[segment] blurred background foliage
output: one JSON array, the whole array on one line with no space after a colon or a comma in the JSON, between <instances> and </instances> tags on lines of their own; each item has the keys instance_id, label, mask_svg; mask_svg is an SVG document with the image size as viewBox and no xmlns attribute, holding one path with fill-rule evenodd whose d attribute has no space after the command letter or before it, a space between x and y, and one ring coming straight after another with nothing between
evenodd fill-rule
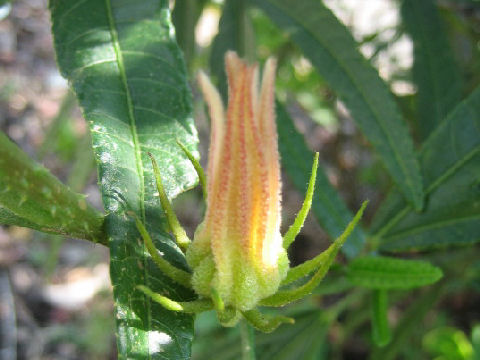
<instances>
[{"instance_id":1,"label":"blurred background foliage","mask_svg":"<svg viewBox=\"0 0 480 360\"><path fill-rule=\"evenodd\" d=\"M352 119L347 109L297 45L260 10L244 1L177 0L171 4L178 41L185 55L195 97L195 118L200 137L200 151L205 162L208 142L208 121L194 79L198 69L208 69L221 86L224 41L250 59L263 61L272 54L278 58L277 96L284 104L310 149L320 152L322 166L329 181L351 209L356 209L364 198L371 200L365 219L367 226L393 185L383 166ZM256 335L258 359L480 359L480 265L478 244L470 248L458 248L419 254L445 271L444 280L430 287L411 291L391 291L388 316L392 329L392 341L385 347L376 346L371 339L371 295L362 289L344 296L352 287L342 266L335 267L311 298L285 310L296 319L295 325L282 327L272 334ZM108 251L100 246L11 226L0 230L0 319L1 359L10 359L15 352L20 359L116 359L112 298L108 275ZM40 0L0 1L0 127L32 157L42 162L75 191L87 193L92 204L101 209L90 137L74 98L56 69L46 1ZM324 0L325 4L351 31L362 54L386 82L410 127L417 149L423 140L423 130L418 120L428 115L418 113L419 96L414 79L414 39L422 34L412 27L408 0ZM453 61L459 73L459 97L454 103L467 97L480 83L480 3L475 0L435 0L443 33L432 49L440 52L443 46L452 47ZM239 331L220 328L213 313L207 313L197 317L193 359L239 359L241 353ZM290 255L294 265L314 256L327 247L330 238L311 215ZM200 188L180 195L174 204L181 219L191 236L202 215ZM284 175L283 224L290 224L303 196ZM442 69L435 69L434 77L440 77ZM413 251L408 257L416 258L420 255Z\"/></svg>"}]
</instances>

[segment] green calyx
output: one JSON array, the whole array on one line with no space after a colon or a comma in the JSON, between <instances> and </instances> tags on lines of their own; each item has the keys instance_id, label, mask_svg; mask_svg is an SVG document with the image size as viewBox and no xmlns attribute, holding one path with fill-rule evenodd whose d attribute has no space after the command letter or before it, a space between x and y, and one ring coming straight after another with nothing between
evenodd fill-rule
<instances>
[{"instance_id":1,"label":"green calyx","mask_svg":"<svg viewBox=\"0 0 480 360\"><path fill-rule=\"evenodd\" d=\"M294 323L293 319L282 316L269 317L259 312L256 306L281 306L300 299L310 294L323 278L332 264L339 250L360 220L368 202L364 202L360 209L344 231L327 250L313 259L290 269L286 250L299 232L310 209L313 195L318 157L318 152L314 159L314 164L304 203L295 221L283 239L283 248L278 257L276 267L270 269L259 267L254 261L243 256L239 244L234 241L222 261L216 261L211 248L211 240L202 224L197 228L194 242L190 241L180 224L163 190L159 169L152 156L152 162L162 205L173 236L186 255L187 262L193 274L177 268L162 257L155 248L149 234L140 220L135 218L137 228L154 263L161 269L164 274L183 286L193 289L198 296L197 300L186 302L179 302L153 291L147 287L139 285L136 289L170 311L193 313L215 310L219 321L223 326L230 327L236 325L242 317L259 331L271 332L284 323ZM280 288L313 273L312 277L302 285L284 290ZM203 177L203 172L196 161L196 166L199 177ZM193 156L182 146L189 158ZM204 178L201 185L205 185Z\"/></svg>"},{"instance_id":2,"label":"green calyx","mask_svg":"<svg viewBox=\"0 0 480 360\"><path fill-rule=\"evenodd\" d=\"M232 242L229 250L222 259L216 259L210 250L210 239L203 239L204 233L196 234L195 239L188 248L186 254L187 262L193 271L191 285L196 293L205 297L210 296L212 289L218 293L224 304L242 311L253 310L261 300L277 292L288 271L288 257L284 248L279 255L277 265L269 269L263 268L250 259L245 257L237 243Z\"/></svg>"}]
</instances>

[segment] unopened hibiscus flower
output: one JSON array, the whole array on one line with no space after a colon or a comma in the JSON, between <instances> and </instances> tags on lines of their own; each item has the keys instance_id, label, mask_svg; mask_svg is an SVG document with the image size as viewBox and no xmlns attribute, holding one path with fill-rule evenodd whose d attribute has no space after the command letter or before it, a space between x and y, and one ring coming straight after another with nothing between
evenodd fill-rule
<instances>
[{"instance_id":1,"label":"unopened hibiscus flower","mask_svg":"<svg viewBox=\"0 0 480 360\"><path fill-rule=\"evenodd\" d=\"M365 203L344 232L325 252L297 267L290 268L286 250L299 232L310 208L314 189L318 157L316 153L305 201L294 223L283 237L280 232L281 214L281 180L274 106L275 59L268 59L265 65L260 88L258 88L258 65L250 65L238 58L234 52L227 52L225 59L229 93L228 106L225 110L218 92L204 73L198 74L199 84L209 108L211 123L210 147L206 180L198 161L180 144L197 171L202 185L207 206L205 218L196 231L191 243L180 225L165 194L156 162L152 160L161 202L172 232L186 257L191 273L176 268L159 255L142 223L137 219L137 226L154 261L164 273L175 281L194 290L198 296L198 300L187 302L177 302L144 286L137 287L153 299L170 310L194 313L215 309L222 324L231 327L242 317L262 332L270 332L282 323L294 321L283 316L267 317L256 310L256 306L281 306L300 299L311 293L323 278L345 240L361 217ZM312 274L301 286L285 290L281 287Z\"/></svg>"}]
</instances>

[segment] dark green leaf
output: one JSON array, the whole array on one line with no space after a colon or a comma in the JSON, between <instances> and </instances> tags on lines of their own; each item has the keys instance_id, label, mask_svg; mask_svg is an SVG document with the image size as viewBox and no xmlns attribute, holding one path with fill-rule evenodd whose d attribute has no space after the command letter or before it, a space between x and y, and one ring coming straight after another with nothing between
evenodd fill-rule
<instances>
[{"instance_id":1,"label":"dark green leaf","mask_svg":"<svg viewBox=\"0 0 480 360\"><path fill-rule=\"evenodd\" d=\"M372 289L408 289L422 286L434 283L442 277L442 271L438 268L425 261L407 260L384 257L362 257L354 260L347 266L347 277L354 285Z\"/></svg>"},{"instance_id":2,"label":"dark green leaf","mask_svg":"<svg viewBox=\"0 0 480 360\"><path fill-rule=\"evenodd\" d=\"M8 209L4 208L5 207L0 207L0 223L3 225L11 225L25 227L37 230L41 230L41 226L25 219L15 214Z\"/></svg>"},{"instance_id":3,"label":"dark green leaf","mask_svg":"<svg viewBox=\"0 0 480 360\"><path fill-rule=\"evenodd\" d=\"M257 348L258 358L264 360L288 360L293 359L312 360L325 359L328 347L326 338L329 322L321 311L316 309L295 315L295 325L283 325L272 334L257 334Z\"/></svg>"},{"instance_id":4,"label":"dark green leaf","mask_svg":"<svg viewBox=\"0 0 480 360\"><path fill-rule=\"evenodd\" d=\"M427 212L420 214L410 212L387 234L383 236L380 249L387 252L435 249L451 246L467 245L480 241L480 235L478 230L480 226L480 203L479 199L480 193L480 178L473 183L471 179L480 173L480 156L476 156L475 163L469 163L464 166L461 172L454 175L439 188L432 196L429 202Z\"/></svg>"},{"instance_id":5,"label":"dark green leaf","mask_svg":"<svg viewBox=\"0 0 480 360\"><path fill-rule=\"evenodd\" d=\"M313 158L313 154L307 147L302 136L295 128L292 120L281 104L277 102L277 124L279 139L279 147L282 164L293 183L299 190L305 193L309 179ZM319 222L333 239L337 238L344 230L353 217L336 190L332 187L323 171L320 167L317 172L317 176L314 195L312 203L312 210ZM349 237L342 249L347 256L352 257L356 255L361 250L365 240L365 235L361 228L357 227Z\"/></svg>"},{"instance_id":6,"label":"dark green leaf","mask_svg":"<svg viewBox=\"0 0 480 360\"><path fill-rule=\"evenodd\" d=\"M371 143L404 196L417 210L421 209L423 202L422 180L411 137L388 88L375 71L356 49L357 45L344 25L319 1L299 0L254 0L274 22L290 34L293 41L297 43L319 72L340 97L350 111L352 116Z\"/></svg>"},{"instance_id":7,"label":"dark green leaf","mask_svg":"<svg viewBox=\"0 0 480 360\"><path fill-rule=\"evenodd\" d=\"M106 244L106 238L102 228L103 224L103 215L87 204L84 196L75 193L62 183L41 165L35 162L12 142L8 138L4 133L0 133L0 190L0 223L28 227L48 233L60 234Z\"/></svg>"},{"instance_id":8,"label":"dark green leaf","mask_svg":"<svg viewBox=\"0 0 480 360\"><path fill-rule=\"evenodd\" d=\"M426 189L429 198L424 212L419 214L413 212L398 194L393 193L381 208L373 226L376 236L380 238L382 250L389 251L419 250L454 245L468 244L480 240L478 230L480 223L480 88L477 88L468 98L457 106L432 134L422 147L420 159L424 173Z\"/></svg>"},{"instance_id":9,"label":"dark green leaf","mask_svg":"<svg viewBox=\"0 0 480 360\"><path fill-rule=\"evenodd\" d=\"M253 51L254 37L253 28L250 19L247 15L247 0L226 0L223 9L222 15L219 24L219 31L212 44L210 59L210 66L211 72L217 79L218 87L225 101L227 94L227 84L224 63L224 56L226 51L233 50L237 52L240 56L251 60L253 57Z\"/></svg>"},{"instance_id":10,"label":"dark green leaf","mask_svg":"<svg viewBox=\"0 0 480 360\"><path fill-rule=\"evenodd\" d=\"M111 274L114 290L119 359L189 359L193 333L193 316L167 311L135 289L135 285L145 285L157 292L166 293L177 301L191 299L192 294L166 278L153 264L136 229L133 219L125 215L125 210L134 211L145 223L157 246L167 260L177 266L186 268L184 258L177 246L167 236L165 219L156 195L155 182L147 152L151 152L158 161L167 193L170 199L196 183L195 171L176 143L177 139L195 153L197 138L191 115L191 95L187 82L184 62L174 37L167 0L126 1L122 0L50 0L56 52L61 72L71 82L90 126L105 209L110 212L105 225L110 240Z\"/></svg>"},{"instance_id":11,"label":"dark green leaf","mask_svg":"<svg viewBox=\"0 0 480 360\"><path fill-rule=\"evenodd\" d=\"M452 53L436 4L433 0L403 0L402 7L402 15L405 26L414 43L414 54L413 79L417 86L418 124L420 136L425 139L457 104L461 98L461 78Z\"/></svg>"},{"instance_id":12,"label":"dark green leaf","mask_svg":"<svg viewBox=\"0 0 480 360\"><path fill-rule=\"evenodd\" d=\"M183 51L186 61L189 65L194 55L195 45L195 27L204 7L206 0L181 0L175 2L175 6L172 14L172 18L176 31L176 37L179 45Z\"/></svg>"}]
</instances>

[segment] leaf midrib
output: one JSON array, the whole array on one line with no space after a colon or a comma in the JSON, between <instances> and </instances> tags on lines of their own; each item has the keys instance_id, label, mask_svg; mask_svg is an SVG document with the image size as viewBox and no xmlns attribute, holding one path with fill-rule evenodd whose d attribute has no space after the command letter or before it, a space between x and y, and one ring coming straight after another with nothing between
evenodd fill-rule
<instances>
[{"instance_id":1,"label":"leaf midrib","mask_svg":"<svg viewBox=\"0 0 480 360\"><path fill-rule=\"evenodd\" d=\"M386 136L387 141L393 151L396 160L401 167L404 174L411 174L406 171L406 167L393 144L392 140L389 134L385 129L385 127L381 120L381 117L378 115L365 96L365 95L360 89L349 71L347 66L338 58L335 55L325 44L321 39L316 36L310 29L302 25L302 23L292 12L288 12L278 3L274 3L270 0L264 0L275 6L280 9L283 13L294 20L302 28L318 41L331 56L332 58L336 60L339 65L357 90L360 95L368 106L370 110L380 127L382 131ZM413 186L411 176L406 176L406 182L408 183L408 187L411 189L413 197L412 199L415 205L415 190L414 192L415 187Z\"/></svg>"},{"instance_id":2,"label":"leaf midrib","mask_svg":"<svg viewBox=\"0 0 480 360\"><path fill-rule=\"evenodd\" d=\"M136 128L136 119L134 113L133 103L128 84L127 77L117 33L116 26L112 11L111 0L105 0L105 2L108 18L109 29L115 53L115 57L117 62L121 79L126 94L129 122L134 149L135 162L139 179L139 201L140 217L145 224L145 204L144 206L145 190L143 168L140 145ZM144 297L146 308L148 327L149 330L151 327L151 303L148 297ZM143 255L143 265L145 280L147 277L147 258ZM151 359L150 352L147 350L148 359ZM145 250L141 253L145 255Z\"/></svg>"},{"instance_id":3,"label":"leaf midrib","mask_svg":"<svg viewBox=\"0 0 480 360\"><path fill-rule=\"evenodd\" d=\"M390 240L407 236L416 235L414 234L420 233L426 230L429 230L439 228L446 226L457 225L455 224L466 222L473 220L480 219L480 214L476 214L471 216L458 217L451 219L446 220L444 219L437 221L433 221L424 225L420 226L416 226L412 227L400 232L395 233L389 236L384 237L385 240Z\"/></svg>"},{"instance_id":4,"label":"leaf midrib","mask_svg":"<svg viewBox=\"0 0 480 360\"><path fill-rule=\"evenodd\" d=\"M402 282L402 280L415 280L430 279L436 275L436 269L421 269L425 271L416 270L419 272L409 271L412 269L407 269L405 273L399 272L403 269L396 269L386 270L385 268L367 269L363 269L353 268L352 271L351 277L357 280L357 281L370 282L370 281L374 282L393 281ZM366 276L369 279L365 279Z\"/></svg>"},{"instance_id":5,"label":"leaf midrib","mask_svg":"<svg viewBox=\"0 0 480 360\"><path fill-rule=\"evenodd\" d=\"M476 155L480 152L480 144L479 144L463 157L457 161L450 167L437 177L435 181L426 189L425 195L429 195L451 176L457 172L463 165L469 161ZM392 219L392 220L379 229L375 235L375 236L382 237L386 233L402 219L408 214L408 210L411 208L408 204L400 210L397 213ZM442 124L447 122L447 118ZM398 232L395 236L399 236ZM392 238L391 237L383 237L386 238Z\"/></svg>"}]
</instances>

